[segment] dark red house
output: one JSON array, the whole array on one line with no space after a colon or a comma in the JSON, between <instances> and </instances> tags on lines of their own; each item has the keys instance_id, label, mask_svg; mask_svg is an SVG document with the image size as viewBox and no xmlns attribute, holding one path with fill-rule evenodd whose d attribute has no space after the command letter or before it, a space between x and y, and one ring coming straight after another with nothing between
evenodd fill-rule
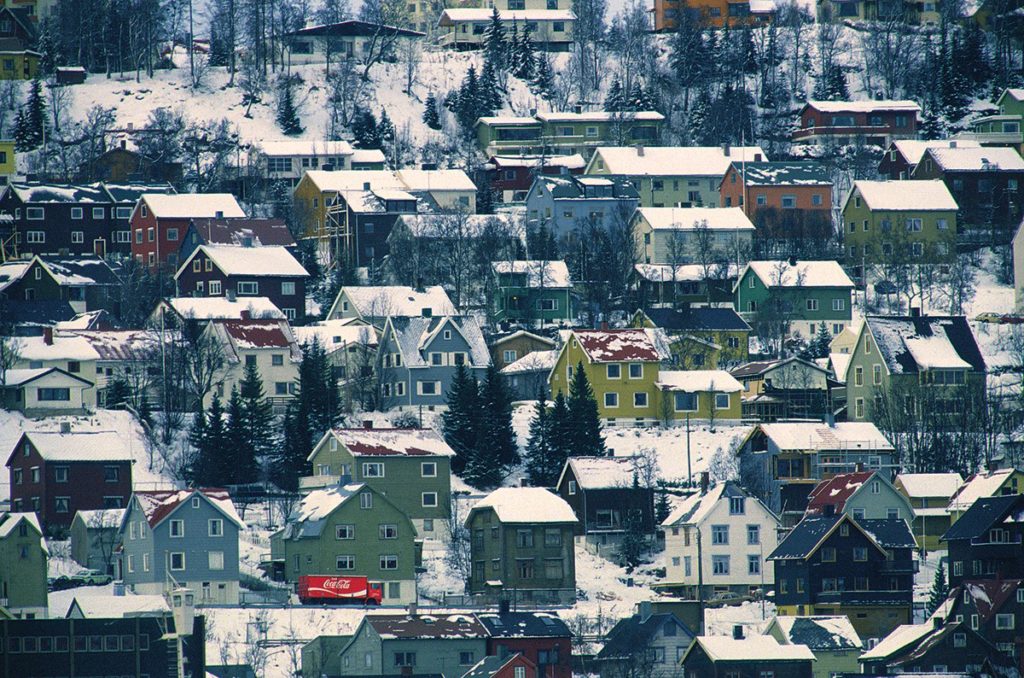
<instances>
[{"instance_id":1,"label":"dark red house","mask_svg":"<svg viewBox=\"0 0 1024 678\"><path fill-rule=\"evenodd\" d=\"M580 174L585 170L586 162L580 153L566 156L494 156L483 166L484 182L489 186L497 202L523 202L536 176L541 175L563 176Z\"/></svg>"},{"instance_id":2,"label":"dark red house","mask_svg":"<svg viewBox=\"0 0 1024 678\"><path fill-rule=\"evenodd\" d=\"M197 219L192 221L182 241L179 253L179 261L184 261L199 245L277 246L292 248L296 247L296 242L284 220L276 218L262 218L226 219Z\"/></svg>"},{"instance_id":3,"label":"dark red house","mask_svg":"<svg viewBox=\"0 0 1024 678\"><path fill-rule=\"evenodd\" d=\"M286 248L278 246L250 247L228 245L218 246L201 245L183 262L175 274L177 294L181 296L242 298L247 297L267 297L284 313L289 321L305 321L305 282L308 274L301 264Z\"/></svg>"},{"instance_id":4,"label":"dark red house","mask_svg":"<svg viewBox=\"0 0 1024 678\"><path fill-rule=\"evenodd\" d=\"M522 676L526 678L546 678L545 674L539 670L532 662L521 654L516 654L509 656L487 656L462 675L462 678L518 678Z\"/></svg>"},{"instance_id":5,"label":"dark red house","mask_svg":"<svg viewBox=\"0 0 1024 678\"><path fill-rule=\"evenodd\" d=\"M140 197L130 219L131 239L131 254L140 262L152 269L165 266L176 267L181 243L192 220L212 218L217 219L246 218L245 213L231 194L183 194L167 195L145 194Z\"/></svg>"},{"instance_id":6,"label":"dark red house","mask_svg":"<svg viewBox=\"0 0 1024 678\"><path fill-rule=\"evenodd\" d=\"M9 456L6 465L9 470L12 507L15 511L36 512L45 531L67 529L77 511L125 507L132 492L132 474L133 454L123 438L116 431L84 430L78 431L63 427L61 431L31 431L23 434Z\"/></svg>"},{"instance_id":7,"label":"dark red house","mask_svg":"<svg viewBox=\"0 0 1024 678\"><path fill-rule=\"evenodd\" d=\"M555 614L543 612L511 612L502 610L496 613L480 613L475 616L488 632L487 654L502 657L520 653L536 667L538 676L545 678L572 678L572 633L566 624Z\"/></svg>"},{"instance_id":8,"label":"dark red house","mask_svg":"<svg viewBox=\"0 0 1024 678\"><path fill-rule=\"evenodd\" d=\"M866 144L886 147L895 139L916 139L918 118L921 109L915 102L907 100L829 101L811 101L806 103L799 114L799 128L792 133L792 142L808 144Z\"/></svg>"}]
</instances>

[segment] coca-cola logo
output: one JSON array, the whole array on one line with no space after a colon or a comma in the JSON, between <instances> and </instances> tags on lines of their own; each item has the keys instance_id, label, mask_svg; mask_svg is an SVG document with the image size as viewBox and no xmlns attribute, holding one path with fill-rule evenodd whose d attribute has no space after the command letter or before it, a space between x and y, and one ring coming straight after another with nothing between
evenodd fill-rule
<instances>
[{"instance_id":1,"label":"coca-cola logo","mask_svg":"<svg viewBox=\"0 0 1024 678\"><path fill-rule=\"evenodd\" d=\"M346 590L352 587L352 580L345 578L329 578L323 582L323 587L327 589Z\"/></svg>"}]
</instances>

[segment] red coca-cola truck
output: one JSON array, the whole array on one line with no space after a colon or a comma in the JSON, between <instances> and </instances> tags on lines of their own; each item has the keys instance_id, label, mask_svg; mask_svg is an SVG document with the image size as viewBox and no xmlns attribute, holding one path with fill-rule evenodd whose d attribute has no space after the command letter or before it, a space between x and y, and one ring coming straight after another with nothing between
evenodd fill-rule
<instances>
[{"instance_id":1,"label":"red coca-cola truck","mask_svg":"<svg viewBox=\"0 0 1024 678\"><path fill-rule=\"evenodd\" d=\"M364 576L303 575L299 577L298 588L298 595L301 603L308 605L346 604L369 605L381 605L383 594L382 582L369 582Z\"/></svg>"}]
</instances>

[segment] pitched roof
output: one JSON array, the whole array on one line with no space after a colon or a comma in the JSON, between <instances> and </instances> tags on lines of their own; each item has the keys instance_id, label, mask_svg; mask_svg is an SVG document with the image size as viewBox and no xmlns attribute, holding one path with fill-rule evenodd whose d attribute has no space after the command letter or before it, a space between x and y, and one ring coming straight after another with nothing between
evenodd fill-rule
<instances>
[{"instance_id":1,"label":"pitched roof","mask_svg":"<svg viewBox=\"0 0 1024 678\"><path fill-rule=\"evenodd\" d=\"M107 261L99 257L94 256L68 257L58 257L48 255L39 257L42 264L51 274L58 284L67 286L120 285L122 281Z\"/></svg>"},{"instance_id":2,"label":"pitched roof","mask_svg":"<svg viewBox=\"0 0 1024 678\"><path fill-rule=\"evenodd\" d=\"M68 372L60 368L52 367L50 368L20 369L8 369L4 371L2 378L0 378L0 386L23 386L52 373L57 374L73 381L79 382L81 388L87 388L93 386L93 383L77 375Z\"/></svg>"},{"instance_id":3,"label":"pitched roof","mask_svg":"<svg viewBox=\"0 0 1024 678\"><path fill-rule=\"evenodd\" d=\"M315 336L321 344L329 353L344 347L359 346L369 348L376 347L378 343L378 334L375 328L366 324L348 322L353 319L340 319L320 321L311 325L301 326L292 328L293 333L300 344L312 341Z\"/></svg>"},{"instance_id":4,"label":"pitched roof","mask_svg":"<svg viewBox=\"0 0 1024 678\"><path fill-rule=\"evenodd\" d=\"M62 333L76 335L88 341L97 354L99 361L125 361L152 357L159 349L159 334L154 330L66 330Z\"/></svg>"},{"instance_id":5,"label":"pitched roof","mask_svg":"<svg viewBox=\"0 0 1024 678\"><path fill-rule=\"evenodd\" d=\"M423 37L425 33L389 25L350 19L328 24L321 24L303 28L285 35L304 36L374 36L379 31L385 32L389 35L405 37Z\"/></svg>"},{"instance_id":6,"label":"pitched roof","mask_svg":"<svg viewBox=\"0 0 1024 678\"><path fill-rule=\"evenodd\" d=\"M151 528L154 528L173 513L183 504L194 496L202 496L215 508L229 520L240 528L245 528L244 524L235 509L227 490L219 488L202 488L200 489L172 490L134 491L133 496L138 502Z\"/></svg>"},{"instance_id":7,"label":"pitched roof","mask_svg":"<svg viewBox=\"0 0 1024 678\"><path fill-rule=\"evenodd\" d=\"M477 613L475 617L487 630L490 637L529 638L568 637L573 635L567 624L554 612L530 612Z\"/></svg>"},{"instance_id":8,"label":"pitched roof","mask_svg":"<svg viewBox=\"0 0 1024 678\"><path fill-rule=\"evenodd\" d=\"M761 148L757 146L723 148L719 146L697 147L648 147L622 146L618 147L598 147L595 151L590 164L595 167L598 160L603 161L605 170L609 174L623 176L704 176L723 177L733 162L766 160L767 156Z\"/></svg>"},{"instance_id":9,"label":"pitched roof","mask_svg":"<svg viewBox=\"0 0 1024 678\"><path fill-rule=\"evenodd\" d=\"M743 378L763 375L775 369L791 363L797 363L806 368L821 372L827 372L827 370L819 365L795 356L793 357L773 360L757 361L749 362L739 366L730 371L733 377Z\"/></svg>"},{"instance_id":10,"label":"pitched roof","mask_svg":"<svg viewBox=\"0 0 1024 678\"><path fill-rule=\"evenodd\" d=\"M507 23L533 21L575 21L575 14L570 10L526 9L522 10L498 10L500 22ZM453 22L466 22L470 21L481 22L489 20L492 14L491 9L467 7L465 8L450 8L444 9L439 18L437 26L449 26Z\"/></svg>"},{"instance_id":11,"label":"pitched roof","mask_svg":"<svg viewBox=\"0 0 1024 678\"><path fill-rule=\"evenodd\" d=\"M735 161L731 164L745 180L746 186L831 186L833 182L824 166L817 162L812 161L792 162L745 162Z\"/></svg>"},{"instance_id":12,"label":"pitched roof","mask_svg":"<svg viewBox=\"0 0 1024 678\"><path fill-rule=\"evenodd\" d=\"M637 463L640 458L633 456L623 456L619 457L572 457L567 460L566 465L562 472L563 477L566 470L571 469L579 487L584 490L592 490L633 487L638 469ZM557 484L561 485L561 476Z\"/></svg>"},{"instance_id":13,"label":"pitched roof","mask_svg":"<svg viewBox=\"0 0 1024 678\"><path fill-rule=\"evenodd\" d=\"M635 214L645 220L653 230L697 231L699 225L713 231L754 231L755 227L740 207L724 207L716 208L694 207L685 208L677 207L638 207Z\"/></svg>"},{"instance_id":14,"label":"pitched roof","mask_svg":"<svg viewBox=\"0 0 1024 678\"><path fill-rule=\"evenodd\" d=\"M921 641L936 630L930 620L928 622L919 624L900 625L873 647L860 656L860 660L883 660Z\"/></svg>"},{"instance_id":15,"label":"pitched roof","mask_svg":"<svg viewBox=\"0 0 1024 678\"><path fill-rule=\"evenodd\" d=\"M845 112L864 113L888 111L907 111L920 112L920 106L912 100L873 100L851 101L832 101L808 100L806 105L823 112L836 113Z\"/></svg>"},{"instance_id":16,"label":"pitched roof","mask_svg":"<svg viewBox=\"0 0 1024 678\"><path fill-rule=\"evenodd\" d=\"M269 246L278 246L291 247L295 245L295 240L284 220L275 218L214 219L204 218L193 219L191 224L204 239L206 244Z\"/></svg>"},{"instance_id":17,"label":"pitched roof","mask_svg":"<svg viewBox=\"0 0 1024 678\"><path fill-rule=\"evenodd\" d=\"M959 600L959 590L966 592L973 600L976 608L983 621L987 621L1002 608L1003 604L1013 597L1015 593L1020 587L1023 580L1019 579L982 579L978 580L963 581L962 586L950 593Z\"/></svg>"},{"instance_id":18,"label":"pitched roof","mask_svg":"<svg viewBox=\"0 0 1024 678\"><path fill-rule=\"evenodd\" d=\"M228 276L281 277L289 277L308 278L309 274L299 261L295 258L287 248L280 246L271 246L251 247L227 245L201 245L181 265L175 275L176 279L191 266L193 259L201 253L205 254L219 270Z\"/></svg>"},{"instance_id":19,"label":"pitched roof","mask_svg":"<svg viewBox=\"0 0 1024 678\"><path fill-rule=\"evenodd\" d=\"M930 156L943 171L1005 171L1020 172L1024 171L1024 159L1015 149L1008 147L992 147L968 148L959 146L955 148L931 148L926 151L926 157Z\"/></svg>"},{"instance_id":20,"label":"pitched roof","mask_svg":"<svg viewBox=\"0 0 1024 678\"><path fill-rule=\"evenodd\" d=\"M958 204L942 180L916 180L878 181L860 180L855 182L852 191L858 191L870 210L895 211L957 211Z\"/></svg>"},{"instance_id":21,"label":"pitched roof","mask_svg":"<svg viewBox=\"0 0 1024 678\"><path fill-rule=\"evenodd\" d=\"M493 156L487 161L487 165L492 165L496 168L514 167L545 168L563 167L569 169L583 169L587 165L581 154L558 156L507 156L497 155Z\"/></svg>"},{"instance_id":22,"label":"pitched roof","mask_svg":"<svg viewBox=\"0 0 1024 678\"><path fill-rule=\"evenodd\" d=\"M666 358L654 339L653 333L649 329L635 328L626 329L592 330L574 330L572 334L591 361L596 363L637 361L646 362L656 362Z\"/></svg>"},{"instance_id":23,"label":"pitched roof","mask_svg":"<svg viewBox=\"0 0 1024 678\"><path fill-rule=\"evenodd\" d=\"M1018 471L1013 468L988 471L973 474L967 479L962 484L951 497L948 507L950 511L963 511L970 507L977 499L995 496L1002 493L1004 484Z\"/></svg>"},{"instance_id":24,"label":"pitched roof","mask_svg":"<svg viewBox=\"0 0 1024 678\"><path fill-rule=\"evenodd\" d=\"M725 331L750 331L751 327L733 308L701 307L689 307L684 309L662 308L651 308L643 309L643 313L658 327L673 332Z\"/></svg>"},{"instance_id":25,"label":"pitched roof","mask_svg":"<svg viewBox=\"0 0 1024 678\"><path fill-rule=\"evenodd\" d=\"M63 203L67 204L80 203L110 203L109 197L100 184L84 185L72 185L31 182L10 183L9 188L24 203Z\"/></svg>"},{"instance_id":26,"label":"pitched roof","mask_svg":"<svg viewBox=\"0 0 1024 678\"><path fill-rule=\"evenodd\" d=\"M974 539L986 534L988 530L1012 513L1018 514L1024 504L1024 495L1002 495L996 496L977 498L951 526L942 537L943 541Z\"/></svg>"},{"instance_id":27,"label":"pitched roof","mask_svg":"<svg viewBox=\"0 0 1024 678\"><path fill-rule=\"evenodd\" d=\"M49 344L43 336L21 337L17 339L16 344L19 360L24 361L47 361L58 360L91 361L97 360L99 356L89 341L82 337L68 334L61 334L54 333Z\"/></svg>"},{"instance_id":28,"label":"pitched roof","mask_svg":"<svg viewBox=\"0 0 1024 678\"><path fill-rule=\"evenodd\" d=\"M491 655L486 656L461 676L464 678L489 678L499 672L506 666L516 661L524 661L530 664L529 659L520 653L515 653L507 656Z\"/></svg>"},{"instance_id":29,"label":"pitched roof","mask_svg":"<svg viewBox=\"0 0 1024 678\"><path fill-rule=\"evenodd\" d=\"M241 319L243 312L248 312L250 318L264 318L285 319L284 313L266 297L245 297L232 300L225 297L174 297L163 300L167 305L183 319L209 320L222 319Z\"/></svg>"},{"instance_id":30,"label":"pitched roof","mask_svg":"<svg viewBox=\"0 0 1024 678\"><path fill-rule=\"evenodd\" d=\"M694 525L702 522L723 498L743 497L758 504L770 515L774 517L774 513L763 504L760 499L748 493L733 480L715 484L706 494L696 492L683 499L662 523L662 526Z\"/></svg>"},{"instance_id":31,"label":"pitched roof","mask_svg":"<svg viewBox=\"0 0 1024 678\"><path fill-rule=\"evenodd\" d=\"M869 450L892 451L893 446L872 422L837 422L833 425L820 422L776 422L760 425L756 428L767 437L781 450Z\"/></svg>"},{"instance_id":32,"label":"pitched roof","mask_svg":"<svg viewBox=\"0 0 1024 678\"><path fill-rule=\"evenodd\" d=\"M160 194L148 193L141 196L140 200L144 201L155 218L185 219L192 218L242 218L246 215L231 193L187 194Z\"/></svg>"},{"instance_id":33,"label":"pitched roof","mask_svg":"<svg viewBox=\"0 0 1024 678\"><path fill-rule=\"evenodd\" d=\"M800 560L805 559L815 552L820 544L842 521L846 520L852 523L852 519L845 515L823 516L805 516L782 540L768 557L769 560Z\"/></svg>"},{"instance_id":34,"label":"pitched roof","mask_svg":"<svg viewBox=\"0 0 1024 678\"><path fill-rule=\"evenodd\" d=\"M430 170L403 169L395 171L397 176L408 191L468 191L475 192L477 187L466 173L460 169L440 169Z\"/></svg>"},{"instance_id":35,"label":"pitched roof","mask_svg":"<svg viewBox=\"0 0 1024 678\"><path fill-rule=\"evenodd\" d=\"M516 260L514 261L501 261L491 262L492 269L497 275L520 274L526 275L527 288L572 288L571 276L564 260Z\"/></svg>"},{"instance_id":36,"label":"pitched roof","mask_svg":"<svg viewBox=\"0 0 1024 678\"><path fill-rule=\"evenodd\" d=\"M858 650L865 646L847 616L777 616L773 621L790 643L807 646L812 652Z\"/></svg>"},{"instance_id":37,"label":"pitched roof","mask_svg":"<svg viewBox=\"0 0 1024 678\"><path fill-rule=\"evenodd\" d=\"M500 370L500 373L504 375L512 375L533 372L550 372L557 362L559 352L556 350L547 350L545 351L533 351L512 363L507 365Z\"/></svg>"},{"instance_id":38,"label":"pitched roof","mask_svg":"<svg viewBox=\"0 0 1024 678\"><path fill-rule=\"evenodd\" d=\"M923 370L939 368L966 369L978 372L985 372L985 362L966 317L961 316L866 316L864 326L870 331L890 374L916 373Z\"/></svg>"},{"instance_id":39,"label":"pitched roof","mask_svg":"<svg viewBox=\"0 0 1024 678\"><path fill-rule=\"evenodd\" d=\"M384 332L387 336L387 327L392 327L394 337L407 367L420 367L429 365L427 353L434 338L445 328L452 328L463 337L469 348L467 368L484 368L490 363L490 354L478 323L472 316L452 316L428 317L391 316L387 319Z\"/></svg>"},{"instance_id":40,"label":"pitched roof","mask_svg":"<svg viewBox=\"0 0 1024 678\"><path fill-rule=\"evenodd\" d=\"M26 431L22 436L29 440L44 460L66 462L88 462L133 461L136 453L142 450L133 450L130 445L132 439L124 439L115 431L79 430L72 429L68 434L55 431Z\"/></svg>"},{"instance_id":41,"label":"pitched roof","mask_svg":"<svg viewBox=\"0 0 1024 678\"><path fill-rule=\"evenodd\" d=\"M578 176L560 177L545 175L536 177L530 191L537 187L542 187L548 191L554 200L606 200L633 201L638 199L638 192L631 182L623 179L609 179L601 177L586 177ZM610 194L598 195L594 192L598 188L607 188L610 187Z\"/></svg>"},{"instance_id":42,"label":"pitched roof","mask_svg":"<svg viewBox=\"0 0 1024 678\"><path fill-rule=\"evenodd\" d=\"M672 624L683 629L686 635L693 637L693 632L680 620L673 613L656 613L643 618L639 615L635 615L620 619L607 634L605 643L598 655L598 659L628 658L636 656L637 652L648 646L653 638L668 624Z\"/></svg>"},{"instance_id":43,"label":"pitched roof","mask_svg":"<svg viewBox=\"0 0 1024 678\"><path fill-rule=\"evenodd\" d=\"M81 615L87 619L95 618L108 619L112 618L161 617L171 614L171 610L164 596L155 594L146 595L127 593L123 595L106 596L88 595L78 595L73 598L66 616L70 618L76 608Z\"/></svg>"},{"instance_id":44,"label":"pitched roof","mask_svg":"<svg viewBox=\"0 0 1024 678\"><path fill-rule=\"evenodd\" d=\"M294 507L285 525L280 532L281 538L285 540L297 540L307 538L320 539L329 518L340 507L368 487L364 483L330 487L311 491L304 495L298 505Z\"/></svg>"},{"instance_id":45,"label":"pitched roof","mask_svg":"<svg viewBox=\"0 0 1024 678\"><path fill-rule=\"evenodd\" d=\"M656 381L657 386L665 390L692 393L710 392L719 393L736 393L743 390L743 386L729 372L722 370L661 370Z\"/></svg>"},{"instance_id":46,"label":"pitched roof","mask_svg":"<svg viewBox=\"0 0 1024 678\"><path fill-rule=\"evenodd\" d=\"M619 121L623 122L640 121L665 121L665 116L656 111L621 111L617 112L607 111L560 112L550 111L543 111L536 114L538 120L555 123L564 122L604 122Z\"/></svg>"},{"instance_id":47,"label":"pitched roof","mask_svg":"<svg viewBox=\"0 0 1024 678\"><path fill-rule=\"evenodd\" d=\"M292 360L297 362L300 358L298 346L290 327L286 320L269 319L251 319L247 320L219 320L211 322L211 327L216 328L229 343L234 355L229 357L239 361L238 350L245 350L279 348L289 350Z\"/></svg>"},{"instance_id":48,"label":"pitched roof","mask_svg":"<svg viewBox=\"0 0 1024 678\"><path fill-rule=\"evenodd\" d=\"M862 518L855 521L858 526L881 547L887 549L910 549L915 547L916 543L907 521L901 518L868 519Z\"/></svg>"},{"instance_id":49,"label":"pitched roof","mask_svg":"<svg viewBox=\"0 0 1024 678\"><path fill-rule=\"evenodd\" d=\"M343 294L360 317L421 316L426 308L434 316L455 315L457 311L442 286L430 286L420 290L407 286L345 286L340 289L328 317L340 312L340 304Z\"/></svg>"},{"instance_id":50,"label":"pitched roof","mask_svg":"<svg viewBox=\"0 0 1024 678\"><path fill-rule=\"evenodd\" d=\"M284 140L260 140L256 144L265 156L272 157L315 156L321 157L326 156L347 156L352 154L353 148L349 142L340 140L332 141L325 141L318 139L307 140L295 139L288 139ZM302 29L307 32L312 29Z\"/></svg>"},{"instance_id":51,"label":"pitched roof","mask_svg":"<svg viewBox=\"0 0 1024 678\"><path fill-rule=\"evenodd\" d=\"M951 498L964 482L959 473L951 472L947 473L902 473L897 476L897 483L901 485L907 495L912 498L923 497L936 497Z\"/></svg>"},{"instance_id":52,"label":"pitched roof","mask_svg":"<svg viewBox=\"0 0 1024 678\"><path fill-rule=\"evenodd\" d=\"M684 264L673 267L667 264L635 264L634 269L639 276L646 280L654 282L704 282L707 276L704 267L699 264ZM735 278L738 272L738 267L733 262L725 266L717 264L712 275L723 282L729 278Z\"/></svg>"},{"instance_id":53,"label":"pitched roof","mask_svg":"<svg viewBox=\"0 0 1024 678\"><path fill-rule=\"evenodd\" d=\"M86 527L92 529L103 529L118 528L123 519L126 509L123 508L109 509L83 510L76 511L76 519L80 518Z\"/></svg>"},{"instance_id":54,"label":"pitched roof","mask_svg":"<svg viewBox=\"0 0 1024 678\"><path fill-rule=\"evenodd\" d=\"M494 510L500 522L511 524L561 523L578 523L577 518L571 507L560 497L547 489L530 487L507 487L494 490L472 508L471 513L488 508Z\"/></svg>"},{"instance_id":55,"label":"pitched roof","mask_svg":"<svg viewBox=\"0 0 1024 678\"><path fill-rule=\"evenodd\" d=\"M104 189L115 203L122 203L122 205L130 205L134 206L143 194L156 194L163 193L172 194L177 192L171 184L116 184L104 182L102 185Z\"/></svg>"},{"instance_id":56,"label":"pitched roof","mask_svg":"<svg viewBox=\"0 0 1024 678\"><path fill-rule=\"evenodd\" d=\"M383 640L428 638L443 639L474 639L487 637L487 630L472 614L432 614L404 615L369 615L364 618L365 622L371 626Z\"/></svg>"},{"instance_id":57,"label":"pitched roof","mask_svg":"<svg viewBox=\"0 0 1024 678\"><path fill-rule=\"evenodd\" d=\"M33 527L40 534L40 544L44 551L48 551L45 542L42 536L43 532L36 513L34 512L0 512L0 539L5 538L12 532L17 525L24 521Z\"/></svg>"},{"instance_id":58,"label":"pitched roof","mask_svg":"<svg viewBox=\"0 0 1024 678\"><path fill-rule=\"evenodd\" d=\"M712 662L756 662L815 661L814 655L806 645L782 645L772 636L756 635L738 639L728 636L697 636L687 652L687 656L698 644Z\"/></svg>"},{"instance_id":59,"label":"pitched roof","mask_svg":"<svg viewBox=\"0 0 1024 678\"><path fill-rule=\"evenodd\" d=\"M917 165L928 149L933 148L945 148L954 147L976 148L980 147L979 142L973 140L961 139L927 140L906 139L892 141L892 147L911 165Z\"/></svg>"},{"instance_id":60,"label":"pitched roof","mask_svg":"<svg viewBox=\"0 0 1024 678\"><path fill-rule=\"evenodd\" d=\"M847 501L852 498L875 473L873 470L863 472L843 473L826 480L819 482L809 494L809 500L806 511L809 514L824 513L826 506L833 506L838 514L842 512Z\"/></svg>"},{"instance_id":61,"label":"pitched roof","mask_svg":"<svg viewBox=\"0 0 1024 678\"><path fill-rule=\"evenodd\" d=\"M414 457L433 456L451 457L456 454L437 432L431 429L370 429L360 428L346 429L336 428L325 435L331 435L354 456L366 456L370 457L385 456L389 457L398 456Z\"/></svg>"},{"instance_id":62,"label":"pitched roof","mask_svg":"<svg viewBox=\"0 0 1024 678\"><path fill-rule=\"evenodd\" d=\"M832 260L818 261L798 261L795 266L786 260L768 261L749 261L747 266L768 288L787 287L826 287L853 288L854 284L838 262ZM745 277L741 273L740 278Z\"/></svg>"}]
</instances>

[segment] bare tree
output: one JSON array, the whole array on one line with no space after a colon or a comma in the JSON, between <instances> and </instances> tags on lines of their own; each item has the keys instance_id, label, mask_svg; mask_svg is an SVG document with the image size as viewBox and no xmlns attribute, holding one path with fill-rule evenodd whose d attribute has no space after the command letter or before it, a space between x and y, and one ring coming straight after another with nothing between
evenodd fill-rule
<instances>
[{"instance_id":1,"label":"bare tree","mask_svg":"<svg viewBox=\"0 0 1024 678\"><path fill-rule=\"evenodd\" d=\"M464 525L466 516L461 507L464 497L460 497L458 492L452 492L450 514L447 520L445 561L450 569L457 574L468 587L470 581L472 565L470 530Z\"/></svg>"},{"instance_id":2,"label":"bare tree","mask_svg":"<svg viewBox=\"0 0 1024 678\"><path fill-rule=\"evenodd\" d=\"M864 33L861 38L865 67L863 71L866 89L870 92L875 90L876 83L872 77L877 75L884 97L888 99L893 99L906 90L908 75L916 70L919 49L917 32L905 23L903 16L894 16L881 21L868 22Z\"/></svg>"},{"instance_id":3,"label":"bare tree","mask_svg":"<svg viewBox=\"0 0 1024 678\"><path fill-rule=\"evenodd\" d=\"M403 39L400 34L400 29L408 24L407 3L403 0L364 0L359 11L359 19L375 26L373 32L364 43L362 58L363 67L362 78L366 81L373 66L385 60L394 59L398 42Z\"/></svg>"}]
</instances>

